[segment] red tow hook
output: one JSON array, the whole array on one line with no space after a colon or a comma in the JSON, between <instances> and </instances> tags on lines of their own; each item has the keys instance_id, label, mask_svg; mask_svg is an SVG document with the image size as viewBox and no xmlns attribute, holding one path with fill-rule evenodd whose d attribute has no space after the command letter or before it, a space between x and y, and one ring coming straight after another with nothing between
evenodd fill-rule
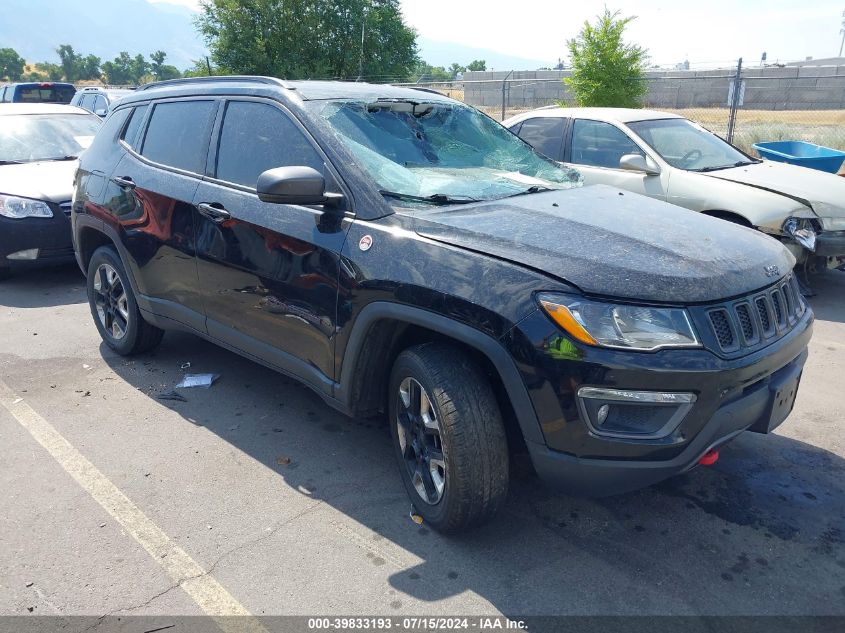
<instances>
[{"instance_id":1,"label":"red tow hook","mask_svg":"<svg viewBox=\"0 0 845 633\"><path fill-rule=\"evenodd\" d=\"M706 453L699 459L699 465L708 466L712 465L718 461L719 457L719 451L715 449L711 449Z\"/></svg>"}]
</instances>

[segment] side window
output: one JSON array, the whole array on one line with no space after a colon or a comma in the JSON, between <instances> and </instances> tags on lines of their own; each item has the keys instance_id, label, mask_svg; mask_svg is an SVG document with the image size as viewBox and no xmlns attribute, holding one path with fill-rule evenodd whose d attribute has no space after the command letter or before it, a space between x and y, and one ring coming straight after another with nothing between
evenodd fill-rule
<instances>
[{"instance_id":1,"label":"side window","mask_svg":"<svg viewBox=\"0 0 845 633\"><path fill-rule=\"evenodd\" d=\"M94 95L89 93L83 95L79 103L79 106L89 111L93 111L93 105Z\"/></svg>"},{"instance_id":2,"label":"side window","mask_svg":"<svg viewBox=\"0 0 845 633\"><path fill-rule=\"evenodd\" d=\"M137 142L138 133L142 122L149 107L147 104L140 106L133 109L129 122L120 138L132 149L136 149L138 145Z\"/></svg>"},{"instance_id":3,"label":"side window","mask_svg":"<svg viewBox=\"0 0 845 633\"><path fill-rule=\"evenodd\" d=\"M567 119L562 117L538 117L523 121L518 133L521 138L541 153L555 160L561 160L562 139Z\"/></svg>"},{"instance_id":4,"label":"side window","mask_svg":"<svg viewBox=\"0 0 845 633\"><path fill-rule=\"evenodd\" d=\"M624 133L613 125L603 122L578 119L574 121L571 149L571 161L576 164L609 168L618 168L621 157L627 154L635 154L644 155L643 151Z\"/></svg>"},{"instance_id":5,"label":"side window","mask_svg":"<svg viewBox=\"0 0 845 633\"><path fill-rule=\"evenodd\" d=\"M101 95L96 95L92 108L92 112L107 111L108 107L104 97Z\"/></svg>"},{"instance_id":6,"label":"side window","mask_svg":"<svg viewBox=\"0 0 845 633\"><path fill-rule=\"evenodd\" d=\"M163 103L155 105L144 139L141 154L152 161L199 174L204 173L210 130L216 110L216 101L180 101Z\"/></svg>"},{"instance_id":7,"label":"side window","mask_svg":"<svg viewBox=\"0 0 845 633\"><path fill-rule=\"evenodd\" d=\"M269 169L285 166L311 166L322 173L324 167L323 160L305 136L289 118L277 108L265 103L232 101L228 104L220 136L216 174L218 179L254 188L260 174Z\"/></svg>"}]
</instances>

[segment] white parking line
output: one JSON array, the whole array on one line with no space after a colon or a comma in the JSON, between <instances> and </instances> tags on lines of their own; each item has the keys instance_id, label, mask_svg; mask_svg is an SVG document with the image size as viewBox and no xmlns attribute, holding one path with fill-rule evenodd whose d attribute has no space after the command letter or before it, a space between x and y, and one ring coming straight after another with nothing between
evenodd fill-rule
<instances>
[{"instance_id":1,"label":"white parking line","mask_svg":"<svg viewBox=\"0 0 845 633\"><path fill-rule=\"evenodd\" d=\"M100 471L27 403L0 380L0 403L6 409L85 491L129 533L206 614L215 618L217 624L224 632L243 632L266 633L266 629L229 592L173 541ZM234 618L224 616L250 616Z\"/></svg>"}]
</instances>

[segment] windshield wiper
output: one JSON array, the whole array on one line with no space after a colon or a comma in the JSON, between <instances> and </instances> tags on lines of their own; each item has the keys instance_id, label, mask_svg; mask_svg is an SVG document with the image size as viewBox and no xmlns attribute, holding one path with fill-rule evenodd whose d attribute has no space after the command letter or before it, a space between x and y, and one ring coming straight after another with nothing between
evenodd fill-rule
<instances>
[{"instance_id":1,"label":"windshield wiper","mask_svg":"<svg viewBox=\"0 0 845 633\"><path fill-rule=\"evenodd\" d=\"M509 198L522 195L538 193L557 190L553 188L540 185L533 185L522 191L504 196L499 199Z\"/></svg>"},{"instance_id":2,"label":"windshield wiper","mask_svg":"<svg viewBox=\"0 0 845 633\"><path fill-rule=\"evenodd\" d=\"M709 172L719 170L728 169L736 167L740 167L752 164L757 164L762 162L762 160L752 160L748 161L739 161L735 163L729 165L713 166L705 167L698 169L693 169L689 171L702 172Z\"/></svg>"},{"instance_id":3,"label":"windshield wiper","mask_svg":"<svg viewBox=\"0 0 845 633\"><path fill-rule=\"evenodd\" d=\"M464 204L476 202L481 202L478 199L466 196L456 197L450 196L443 194L433 194L429 196L418 196L384 190L378 191L385 196L407 201L422 202L441 205L452 204Z\"/></svg>"},{"instance_id":4,"label":"windshield wiper","mask_svg":"<svg viewBox=\"0 0 845 633\"><path fill-rule=\"evenodd\" d=\"M24 164L29 161L17 160L0 160L0 165L22 164Z\"/></svg>"},{"instance_id":5,"label":"windshield wiper","mask_svg":"<svg viewBox=\"0 0 845 633\"><path fill-rule=\"evenodd\" d=\"M67 155L59 157L48 157L37 159L37 161L66 161L75 160L79 157L76 155Z\"/></svg>"}]
</instances>

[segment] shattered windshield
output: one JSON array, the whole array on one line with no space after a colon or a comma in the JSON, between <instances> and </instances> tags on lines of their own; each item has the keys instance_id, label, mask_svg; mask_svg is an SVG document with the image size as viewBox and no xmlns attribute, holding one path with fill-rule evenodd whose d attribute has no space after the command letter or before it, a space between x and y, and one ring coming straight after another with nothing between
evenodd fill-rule
<instances>
[{"instance_id":1,"label":"shattered windshield","mask_svg":"<svg viewBox=\"0 0 845 633\"><path fill-rule=\"evenodd\" d=\"M357 159L359 166L369 174L386 197L407 202L442 204L488 200L552 189L563 189L579 186L582 181L579 172L561 166L537 153L528 145L487 116L463 104L444 101L423 101L395 100L322 102L313 106Z\"/></svg>"}]
</instances>

